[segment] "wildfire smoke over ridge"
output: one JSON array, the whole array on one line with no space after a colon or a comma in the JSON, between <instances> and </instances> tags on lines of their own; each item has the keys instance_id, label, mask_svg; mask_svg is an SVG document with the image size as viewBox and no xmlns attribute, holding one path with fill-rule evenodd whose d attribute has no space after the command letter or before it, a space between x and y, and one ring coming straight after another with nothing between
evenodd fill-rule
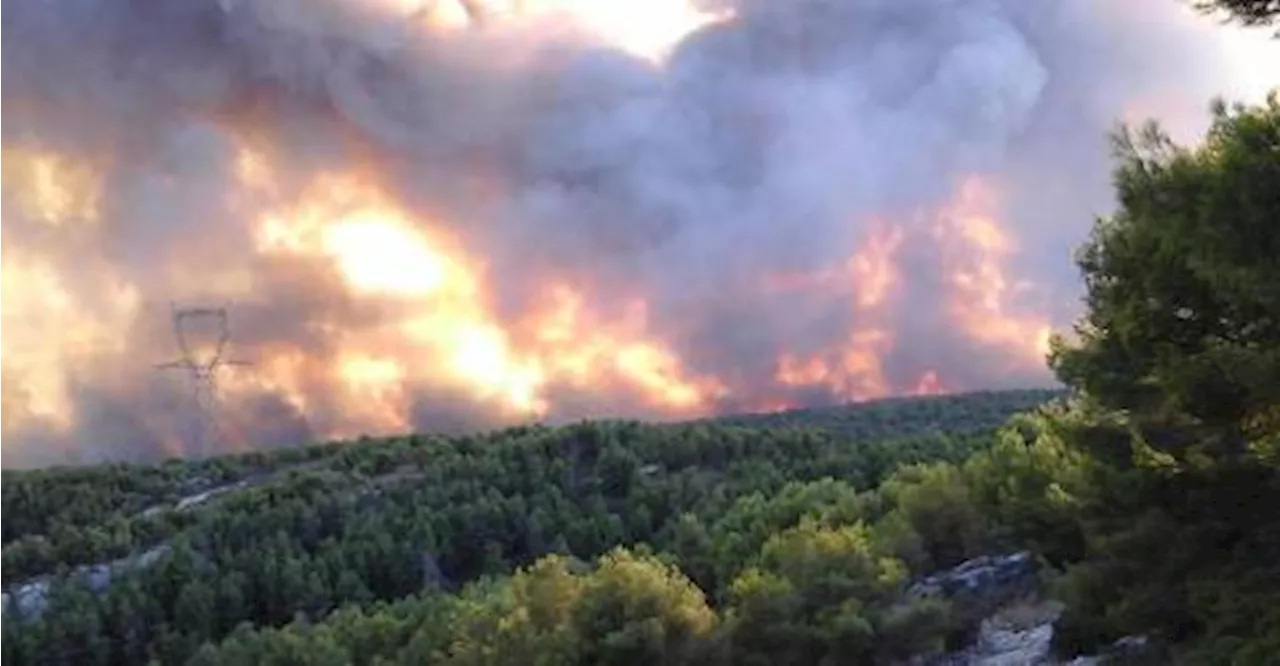
<instances>
[{"instance_id":1,"label":"wildfire smoke over ridge","mask_svg":"<svg viewBox=\"0 0 1280 666\"><path fill-rule=\"evenodd\" d=\"M456 2L416 0L72 0L17 5L4 15L3 164L3 427L5 466L196 453L182 443L194 406L181 377L152 370L176 353L167 302L232 303L233 352L251 364L224 368L218 383L228 446L242 448L411 429L446 431L533 420L612 415L670 418L955 390L1048 384L1042 361L1049 329L1070 319L1076 292L1068 253L1095 214L1108 208L1105 129L1136 107L1184 115L1223 89L1217 33L1166 3L963 1ZM199 348L215 338L192 331Z\"/></svg>"}]
</instances>

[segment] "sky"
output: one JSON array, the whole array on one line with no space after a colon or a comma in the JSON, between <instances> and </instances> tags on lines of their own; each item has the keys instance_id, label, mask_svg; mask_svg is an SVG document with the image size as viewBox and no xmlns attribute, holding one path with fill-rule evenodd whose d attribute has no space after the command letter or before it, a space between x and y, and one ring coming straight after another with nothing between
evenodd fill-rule
<instances>
[{"instance_id":1,"label":"sky","mask_svg":"<svg viewBox=\"0 0 1280 666\"><path fill-rule=\"evenodd\" d=\"M16 5L3 15L3 330L3 465L7 467L200 455L407 430L457 432L514 423L609 417L669 419L967 390L1052 385L1043 357L1050 332L1066 332L1080 309L1081 286L1071 252L1111 206L1108 134L1119 123L1158 119L1179 141L1194 142L1207 125L1210 98L1257 102L1277 83L1280 40L1194 14L1176 0L1050 2L1017 0L746 0L504 3L401 0L70 0Z\"/></svg>"}]
</instances>

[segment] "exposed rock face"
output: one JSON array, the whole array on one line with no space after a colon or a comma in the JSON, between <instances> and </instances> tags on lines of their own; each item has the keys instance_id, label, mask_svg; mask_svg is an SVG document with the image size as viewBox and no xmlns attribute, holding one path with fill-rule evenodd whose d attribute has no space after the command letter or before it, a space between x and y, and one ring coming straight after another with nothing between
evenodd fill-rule
<instances>
[{"instance_id":1,"label":"exposed rock face","mask_svg":"<svg viewBox=\"0 0 1280 666\"><path fill-rule=\"evenodd\" d=\"M929 662L929 666L1049 666L1059 664L1051 655L1051 647L1053 636L1053 624L1061 610L1060 605L1052 602L1019 605L1013 612L1002 612L983 620L975 643L964 650L946 655L935 661Z\"/></svg>"},{"instance_id":2,"label":"exposed rock face","mask_svg":"<svg viewBox=\"0 0 1280 666\"><path fill-rule=\"evenodd\" d=\"M1050 651L1053 635L1053 627L1050 622L1021 630L996 629L988 627L985 621L970 663L983 666L1029 666L1033 664L1045 664L1050 662Z\"/></svg>"},{"instance_id":3,"label":"exposed rock face","mask_svg":"<svg viewBox=\"0 0 1280 666\"><path fill-rule=\"evenodd\" d=\"M950 598L963 597L970 600L981 600L1003 603L1020 596L1034 592L1039 584L1036 564L1028 552L1021 552L1006 555L978 557L964 562L950 570L931 575L912 585L906 593L911 598L942 596Z\"/></svg>"},{"instance_id":4,"label":"exposed rock face","mask_svg":"<svg viewBox=\"0 0 1280 666\"><path fill-rule=\"evenodd\" d=\"M1051 654L1055 623L1062 612L1062 603L1050 600L1034 600L1039 586L1037 566L1029 554L1024 552L1005 555L979 557L965 562L949 570L931 575L912 585L906 594L910 598L943 596L982 619L974 644L957 652L913 661L913 666L1098 666L1107 660L1101 656L1080 656L1063 662ZM1109 655L1137 654L1148 648L1144 637L1125 637L1105 652Z\"/></svg>"},{"instance_id":5,"label":"exposed rock face","mask_svg":"<svg viewBox=\"0 0 1280 666\"><path fill-rule=\"evenodd\" d=\"M70 578L81 582L96 594L106 591L113 576L129 570L147 568L155 564L160 558L171 550L167 544L160 544L138 554L108 562L78 567L71 573ZM47 598L51 584L52 578L48 576L44 576L13 586L0 603L0 612L16 611L21 617L34 619L44 612L48 604Z\"/></svg>"},{"instance_id":6,"label":"exposed rock face","mask_svg":"<svg viewBox=\"0 0 1280 666\"><path fill-rule=\"evenodd\" d=\"M8 613L11 607L17 611L21 617L38 617L46 608L48 603L47 598L50 584L47 579L40 579L15 586L11 592L3 594L3 605L0 610Z\"/></svg>"},{"instance_id":7,"label":"exposed rock face","mask_svg":"<svg viewBox=\"0 0 1280 666\"><path fill-rule=\"evenodd\" d=\"M248 487L248 482L244 481L223 486L216 487L181 498L175 506L175 511L185 511L196 507L222 494Z\"/></svg>"}]
</instances>

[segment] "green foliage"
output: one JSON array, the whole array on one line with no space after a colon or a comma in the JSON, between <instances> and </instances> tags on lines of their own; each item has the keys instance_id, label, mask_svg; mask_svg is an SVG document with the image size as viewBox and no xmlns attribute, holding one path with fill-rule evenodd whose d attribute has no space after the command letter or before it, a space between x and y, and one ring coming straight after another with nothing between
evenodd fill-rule
<instances>
[{"instance_id":1,"label":"green foliage","mask_svg":"<svg viewBox=\"0 0 1280 666\"><path fill-rule=\"evenodd\" d=\"M15 528L3 552L8 588L41 576L51 584L48 607L36 619L5 612L5 661L15 663L180 663L207 642L226 642L229 663L289 663L300 654L358 662L368 653L399 660L399 653L376 647L383 641L432 660L470 624L436 619L450 630L427 633L400 624L391 610L356 612L421 593L453 592L483 577L501 576L550 556L595 558L621 545L644 544L671 555L705 598L723 599L728 585L771 537L809 517L831 526L848 525L874 510L876 485L901 465L934 460L958 462L991 442L990 427L1049 392L1016 392L822 411L808 427L762 428L699 423L653 427L630 422L585 423L561 428L527 427L449 439L420 436L267 452L200 462L5 473L3 514ZM598 658L644 652L680 632L623 604L621 628L601 637ZM476 600L467 587L468 616L451 603L427 605L440 617L467 618L481 633L510 620L495 599ZM110 586L89 594L78 566L113 560ZM535 627L518 634L552 656L562 635ZM854 440L844 433L854 431L894 439ZM457 659L474 654L459 643ZM45 498L80 504L70 509Z\"/></svg>"},{"instance_id":2,"label":"green foliage","mask_svg":"<svg viewBox=\"0 0 1280 666\"><path fill-rule=\"evenodd\" d=\"M768 497L758 491L740 498L714 522L709 536L716 565L713 581L726 581L750 561L771 536L784 529L795 526L803 519L807 518L831 525L849 524L869 514L868 506L873 499L858 493L850 484L828 478L809 483L791 482L775 495Z\"/></svg>"},{"instance_id":3,"label":"green foliage","mask_svg":"<svg viewBox=\"0 0 1280 666\"><path fill-rule=\"evenodd\" d=\"M1116 181L1121 210L1100 223L1079 257L1089 291L1089 310L1079 328L1079 341L1056 340L1052 362L1061 377L1086 397L1072 412L1060 418L1054 436L1088 458L1084 485L1073 482L1067 492L1084 548L1058 585L1069 608L1056 636L1065 651L1094 649L1124 634L1144 634L1173 649L1174 659L1187 664L1270 664L1280 627L1280 481L1275 454L1280 436L1280 246L1280 103L1274 93L1260 106L1214 106L1214 123L1204 144L1193 149L1178 147L1152 126L1139 135L1121 133Z\"/></svg>"},{"instance_id":4,"label":"green foliage","mask_svg":"<svg viewBox=\"0 0 1280 666\"><path fill-rule=\"evenodd\" d=\"M946 626L946 609L934 601L911 606L897 604L908 571L902 562L881 552L869 528L860 523L841 527L825 526L807 517L800 524L772 536L761 550L756 563L739 575L730 588L729 622L734 663L748 664L803 664L886 663L890 660L939 648Z\"/></svg>"},{"instance_id":5,"label":"green foliage","mask_svg":"<svg viewBox=\"0 0 1280 666\"><path fill-rule=\"evenodd\" d=\"M1075 433L1092 430L1083 425L1079 406L1043 408L1039 413L1019 416L1000 432L993 446L976 454L964 463L963 470L971 498L991 528L990 538L1008 548L1025 548L1037 553L1058 566L1083 557L1084 538L1078 517L1081 504L1090 493L1099 472L1089 456L1071 444Z\"/></svg>"},{"instance_id":6,"label":"green foliage","mask_svg":"<svg viewBox=\"0 0 1280 666\"><path fill-rule=\"evenodd\" d=\"M879 440L942 432L956 434L987 432L1000 426L1013 414L1025 411L1061 396L1063 391L1051 389L1020 390L983 392L927 398L895 398L845 406L802 409L771 413L733 416L716 419L718 423L754 427L793 427L816 428L859 440Z\"/></svg>"},{"instance_id":7,"label":"green foliage","mask_svg":"<svg viewBox=\"0 0 1280 666\"><path fill-rule=\"evenodd\" d=\"M932 570L950 567L984 551L988 543L988 525L971 496L969 485L960 468L946 463L904 466L881 486L881 494L892 508L885 520L885 532L892 534L896 553L918 570Z\"/></svg>"},{"instance_id":8,"label":"green foliage","mask_svg":"<svg viewBox=\"0 0 1280 666\"><path fill-rule=\"evenodd\" d=\"M588 577L572 614L575 636L579 651L578 664L700 664L706 647L702 641L709 637L716 624L716 614L708 607L704 594L676 568L649 557L639 558L622 549L603 557L597 570Z\"/></svg>"},{"instance_id":9,"label":"green foliage","mask_svg":"<svg viewBox=\"0 0 1280 666\"><path fill-rule=\"evenodd\" d=\"M1078 342L1056 341L1052 363L1062 379L1108 407L1132 412L1146 444L1181 459L1247 455L1249 441L1276 429L1275 406L1280 403L1280 266L1280 228L1274 223L1280 216L1280 101L1274 93L1265 104L1257 107L1214 105L1214 122L1204 145L1192 150L1178 147L1152 124L1139 134L1123 130L1116 140L1120 163L1115 178L1121 208L1113 217L1100 221L1078 259L1086 278L1088 311L1078 328Z\"/></svg>"},{"instance_id":10,"label":"green foliage","mask_svg":"<svg viewBox=\"0 0 1280 666\"><path fill-rule=\"evenodd\" d=\"M707 606L702 593L674 568L649 556L637 556L626 550L615 550L601 558L596 569L588 575L576 575L566 558L551 555L500 584L472 586L463 594L451 620L453 631L433 657L445 664L606 664L695 663L703 640L715 627L715 614Z\"/></svg>"}]
</instances>

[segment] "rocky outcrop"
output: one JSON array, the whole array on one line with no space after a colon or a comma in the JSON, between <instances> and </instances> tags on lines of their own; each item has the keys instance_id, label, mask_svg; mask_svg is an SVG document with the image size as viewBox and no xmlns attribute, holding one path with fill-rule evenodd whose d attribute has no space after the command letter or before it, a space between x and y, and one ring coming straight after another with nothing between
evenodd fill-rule
<instances>
[{"instance_id":1,"label":"rocky outcrop","mask_svg":"<svg viewBox=\"0 0 1280 666\"><path fill-rule=\"evenodd\" d=\"M49 579L41 579L14 586L11 591L0 595L0 613L17 612L22 618L37 617L44 612L48 604L47 597L50 584Z\"/></svg>"},{"instance_id":2,"label":"rocky outcrop","mask_svg":"<svg viewBox=\"0 0 1280 666\"><path fill-rule=\"evenodd\" d=\"M1015 603L982 620L975 641L969 647L925 662L928 666L1053 666L1061 663L1052 657L1053 624L1061 612L1061 604L1054 602L1023 602Z\"/></svg>"},{"instance_id":3,"label":"rocky outcrop","mask_svg":"<svg viewBox=\"0 0 1280 666\"><path fill-rule=\"evenodd\" d=\"M1118 641L1101 656L1081 656L1065 661L1055 658L1051 651L1055 624L1063 609L1062 603L1038 599L1039 575L1034 559L1026 552L975 558L948 570L925 577L911 586L907 592L908 598L942 596L975 617L982 617L973 643L964 649L939 656L913 660L912 666L1096 666L1107 663L1109 656L1138 654L1149 648L1143 637L1127 637Z\"/></svg>"},{"instance_id":4,"label":"rocky outcrop","mask_svg":"<svg viewBox=\"0 0 1280 666\"><path fill-rule=\"evenodd\" d=\"M1030 553L1021 552L1006 555L984 556L966 561L949 570L928 576L913 584L907 591L908 598L915 598L941 596L953 599L958 597L974 601L987 601L1002 604L1017 597L1035 592L1039 585L1038 568Z\"/></svg>"},{"instance_id":5,"label":"rocky outcrop","mask_svg":"<svg viewBox=\"0 0 1280 666\"><path fill-rule=\"evenodd\" d=\"M1053 626L1051 622L1023 629L1001 629L990 627L985 622L968 663L974 666L1028 666L1055 663L1051 658L1051 647L1053 635Z\"/></svg>"},{"instance_id":6,"label":"rocky outcrop","mask_svg":"<svg viewBox=\"0 0 1280 666\"><path fill-rule=\"evenodd\" d=\"M68 580L81 583L95 593L102 593L107 589L113 577L130 570L147 568L153 565L164 555L170 551L170 545L161 544L135 555L107 562L77 567L69 576ZM44 576L13 586L0 601L0 613L16 612L23 618L38 618L48 606L48 594L53 581L52 577Z\"/></svg>"},{"instance_id":7,"label":"rocky outcrop","mask_svg":"<svg viewBox=\"0 0 1280 666\"><path fill-rule=\"evenodd\" d=\"M248 481L240 481L240 482L212 488L179 499L174 508L177 511L185 511L195 508L220 495L237 490L245 489L250 485Z\"/></svg>"}]
</instances>

